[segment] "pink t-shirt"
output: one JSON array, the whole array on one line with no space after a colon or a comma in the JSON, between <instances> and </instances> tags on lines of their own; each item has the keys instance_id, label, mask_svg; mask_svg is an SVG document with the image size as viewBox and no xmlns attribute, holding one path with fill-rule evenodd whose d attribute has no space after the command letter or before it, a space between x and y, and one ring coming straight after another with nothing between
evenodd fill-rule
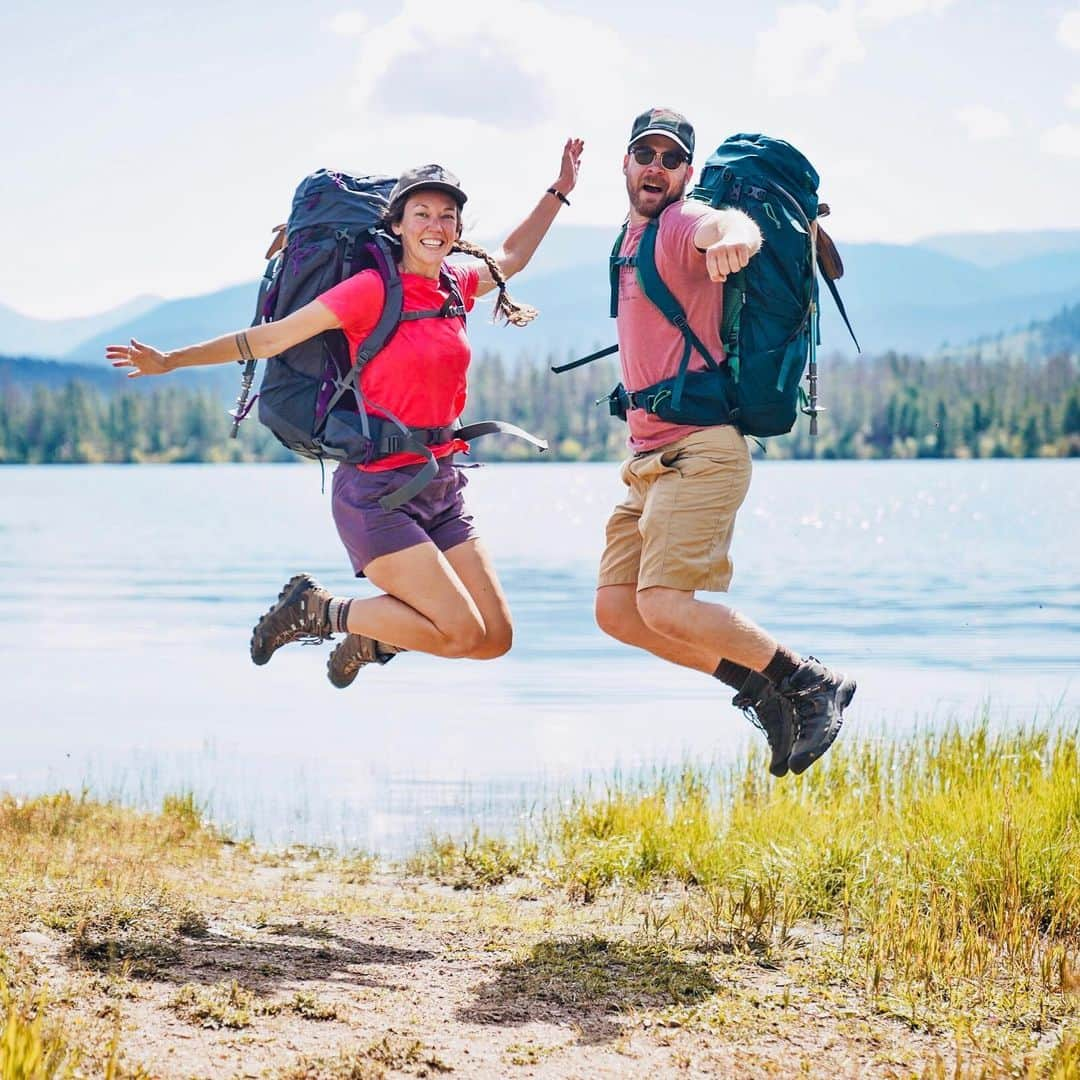
<instances>
[{"instance_id":1,"label":"pink t-shirt","mask_svg":"<svg viewBox=\"0 0 1080 1080\"><path fill-rule=\"evenodd\" d=\"M443 427L454 423L466 406L466 377L471 355L463 318L424 318L402 322L381 351L371 360L360 376L360 389L370 411L388 410L409 427ZM385 300L385 287L377 271L365 269L317 297L340 319L352 357L376 324ZM403 312L440 309L448 294L439 280L402 272ZM475 265L445 264L455 280L467 310L473 309L480 277ZM424 462L423 458L411 453L398 453L357 468L367 471L381 471ZM466 442L455 440L428 447L436 459L469 448Z\"/></svg>"},{"instance_id":2,"label":"pink t-shirt","mask_svg":"<svg viewBox=\"0 0 1080 1080\"><path fill-rule=\"evenodd\" d=\"M720 337L724 285L709 280L704 254L694 246L693 237L702 217L713 212L705 203L684 200L668 206L660 215L654 256L659 275L683 307L690 326L717 363L726 357ZM617 329L623 381L628 390L639 390L677 374L684 347L684 337L640 290L635 267L620 267ZM658 449L700 428L669 423L639 408L628 411L629 447L635 453ZM623 257L635 254L646 225L630 225L619 253ZM697 372L707 366L696 348L691 353L689 369Z\"/></svg>"}]
</instances>

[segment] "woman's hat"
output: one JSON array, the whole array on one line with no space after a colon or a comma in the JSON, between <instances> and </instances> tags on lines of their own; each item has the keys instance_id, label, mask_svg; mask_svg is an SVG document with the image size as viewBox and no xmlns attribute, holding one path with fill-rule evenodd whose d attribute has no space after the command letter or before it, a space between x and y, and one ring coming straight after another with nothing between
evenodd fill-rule
<instances>
[{"instance_id":1,"label":"woman's hat","mask_svg":"<svg viewBox=\"0 0 1080 1080\"><path fill-rule=\"evenodd\" d=\"M467 196L461 188L459 179L453 174L437 164L428 164L403 172L389 196L389 204L393 204L415 190L429 188L443 191L450 195L461 208L467 200Z\"/></svg>"}]
</instances>

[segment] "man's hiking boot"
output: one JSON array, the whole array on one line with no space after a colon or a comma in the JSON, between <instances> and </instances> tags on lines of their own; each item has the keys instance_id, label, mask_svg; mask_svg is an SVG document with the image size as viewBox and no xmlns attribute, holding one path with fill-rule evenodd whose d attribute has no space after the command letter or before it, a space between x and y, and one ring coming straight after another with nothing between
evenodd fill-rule
<instances>
[{"instance_id":1,"label":"man's hiking boot","mask_svg":"<svg viewBox=\"0 0 1080 1080\"><path fill-rule=\"evenodd\" d=\"M795 709L796 737L789 760L790 770L796 774L802 773L827 751L839 733L843 720L843 711L851 701L856 691L856 681L827 668L812 656L802 662L796 670L779 684L778 691Z\"/></svg>"},{"instance_id":2,"label":"man's hiking boot","mask_svg":"<svg viewBox=\"0 0 1080 1080\"><path fill-rule=\"evenodd\" d=\"M362 635L348 633L331 653L327 663L328 680L337 688L346 688L353 682L360 669L370 663L385 664L399 652L406 651Z\"/></svg>"},{"instance_id":3,"label":"man's hiking boot","mask_svg":"<svg viewBox=\"0 0 1080 1080\"><path fill-rule=\"evenodd\" d=\"M250 648L252 661L257 665L266 664L276 650L286 644L299 641L305 643L322 641L331 638L331 629L327 613L331 594L307 574L299 574L290 579L282 589L276 602L259 620L254 629Z\"/></svg>"},{"instance_id":4,"label":"man's hiking boot","mask_svg":"<svg viewBox=\"0 0 1080 1080\"><path fill-rule=\"evenodd\" d=\"M769 771L773 776L782 777L787 774L789 768L788 761L795 737L795 711L790 702L779 694L767 678L759 673L752 671L732 701L733 706L741 709L746 717L765 734L771 751Z\"/></svg>"}]
</instances>

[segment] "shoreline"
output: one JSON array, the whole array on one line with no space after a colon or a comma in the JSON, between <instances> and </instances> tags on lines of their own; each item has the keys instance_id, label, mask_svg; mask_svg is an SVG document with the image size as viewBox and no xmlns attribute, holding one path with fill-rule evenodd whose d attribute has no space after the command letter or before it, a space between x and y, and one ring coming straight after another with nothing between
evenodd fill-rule
<instances>
[{"instance_id":1,"label":"shoreline","mask_svg":"<svg viewBox=\"0 0 1080 1080\"><path fill-rule=\"evenodd\" d=\"M152 815L63 793L23 801L0 795L0 984L7 986L0 1077L15 1080L11 1055L50 1051L58 1065L49 1078L80 1075L60 1066L81 1057L83 1075L346 1080L386 1076L717 1077L1079 1077L1080 1064L1080 732L1068 724L1000 733L983 728L926 733L892 746L845 742L800 778L771 781L757 753L718 776L687 767L577 795L513 842L482 836L432 842L401 863L302 848L271 852L233 841L206 824L192 796L172 796Z\"/></svg>"}]
</instances>

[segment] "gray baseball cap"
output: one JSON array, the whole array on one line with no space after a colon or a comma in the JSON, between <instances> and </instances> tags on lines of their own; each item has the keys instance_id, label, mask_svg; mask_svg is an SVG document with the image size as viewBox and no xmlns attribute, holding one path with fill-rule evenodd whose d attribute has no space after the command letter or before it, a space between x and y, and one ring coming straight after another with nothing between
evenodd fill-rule
<instances>
[{"instance_id":1,"label":"gray baseball cap","mask_svg":"<svg viewBox=\"0 0 1080 1080\"><path fill-rule=\"evenodd\" d=\"M683 115L669 108L658 107L645 111L634 120L628 146L632 147L639 140L650 134L659 134L671 139L685 151L689 158L693 158L695 143L695 135L693 127Z\"/></svg>"},{"instance_id":2,"label":"gray baseball cap","mask_svg":"<svg viewBox=\"0 0 1080 1080\"><path fill-rule=\"evenodd\" d=\"M448 170L437 164L427 164L405 171L399 178L397 183L390 193L388 201L391 205L415 190L429 188L447 192L461 208L467 200L467 196L461 188L459 179Z\"/></svg>"}]
</instances>

